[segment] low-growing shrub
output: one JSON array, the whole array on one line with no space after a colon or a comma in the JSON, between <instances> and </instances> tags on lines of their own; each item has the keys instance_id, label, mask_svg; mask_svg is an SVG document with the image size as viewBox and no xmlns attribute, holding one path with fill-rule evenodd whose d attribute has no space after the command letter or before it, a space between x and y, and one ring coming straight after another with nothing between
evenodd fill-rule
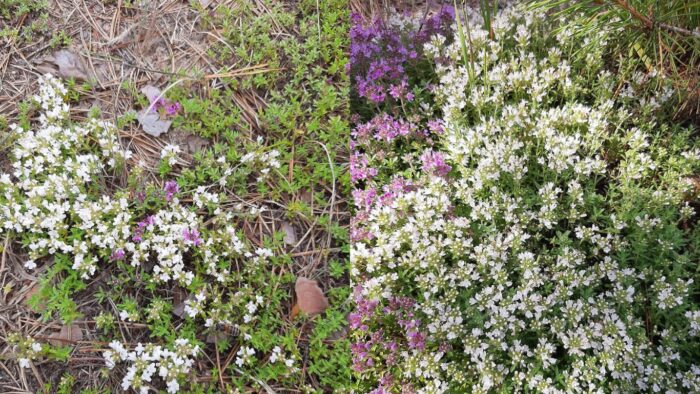
<instances>
[{"instance_id":1,"label":"low-growing shrub","mask_svg":"<svg viewBox=\"0 0 700 394\"><path fill-rule=\"evenodd\" d=\"M240 1L214 7L191 1L187 6L200 10L194 29L214 38L201 58L221 73L204 77L192 70L148 81L164 88L162 97L141 94L144 80L126 79L116 89L133 99L134 109L150 109L173 124L168 132L155 139L139 134L143 123L134 111L118 114L116 126L96 119L100 111L93 107L87 121L78 121L83 113L66 104L81 104L91 90L47 76L40 81L40 96L18 104L19 122L7 134L0 187L0 234L4 241L2 269L10 269L2 285L6 295L28 301L13 306L25 320L42 319L38 324L5 324L0 327L0 352L8 361L9 374L38 371L22 381L26 390L37 390L46 376L45 392L250 392L345 392L350 383L350 353L346 333L349 291L347 273L347 205L343 197L351 185L343 164L347 155L347 4L343 1ZM0 34L18 45L30 38L29 21L46 22L46 2L0 1L10 7L0 12ZM324 312L310 316L296 308L295 279L301 275L316 279L327 301ZM128 0L120 9L136 19L158 10L129 7ZM53 35L65 44L71 32ZM86 349L104 357L83 358ZM20 287L12 280L24 276ZM135 155L121 148L129 145ZM165 144L159 153L155 146Z\"/></svg>"},{"instance_id":2,"label":"low-growing shrub","mask_svg":"<svg viewBox=\"0 0 700 394\"><path fill-rule=\"evenodd\" d=\"M351 317L353 364L360 391L417 393L462 392L694 392L700 390L700 354L697 262L700 256L697 220L700 149L694 131L663 121L673 103L664 75L639 73L629 80L607 68L600 56L614 30L604 29L585 35L570 34L561 20L511 6L494 16L487 31L478 16L453 24L454 41L437 34L423 47L436 75L417 82L417 89L429 89L433 77L440 79L418 111L385 108L391 113L379 113L373 103L352 109L356 114L373 108L374 117L361 116L354 130L355 160L350 172L356 184L351 256L355 309ZM652 95L640 93L647 84L659 84Z\"/></svg>"},{"instance_id":3,"label":"low-growing shrub","mask_svg":"<svg viewBox=\"0 0 700 394\"><path fill-rule=\"evenodd\" d=\"M39 80L40 91L31 106L39 112L38 122L28 120L24 126L10 126L18 141L10 153L13 172L0 176L0 222L3 237L20 241L27 256L22 268L41 277L37 293L28 300L47 319L55 319L67 326L84 315L78 304L80 298L104 307L106 312L115 307L121 325L149 328L130 341L122 339L109 311L94 317L109 347L104 349L105 366L118 376L123 390L133 389L144 393L157 386L173 393L202 387L187 379L194 374L213 373L196 369L194 362L208 352L225 352L233 356L222 370L214 369L214 385L222 389L225 374L228 388L271 384L293 387L305 386L302 365L306 356L297 344L302 330L285 319L291 306L289 289L294 281L290 257L284 253L281 238L273 234L252 241L245 233L246 223L260 219L267 207L233 201L225 191L233 172L242 172L263 183L271 170L279 169L278 152L258 140L252 150L233 161L223 157L215 163L221 175L216 183L186 191L174 180L167 181L161 189L152 184L138 192L109 181L132 155L121 147L114 125L93 119L80 123L70 120L65 86L49 74ZM320 318L311 339L315 373L344 360L330 356L347 348L342 339L323 342L345 325L340 310L328 310L327 319ZM13 334L9 339L20 368L29 368L32 360L61 356L35 338ZM161 153L161 159L167 167L178 164L178 147L168 144ZM341 287L328 295L336 305L347 296ZM343 370L334 372L337 377L348 375Z\"/></svg>"}]
</instances>

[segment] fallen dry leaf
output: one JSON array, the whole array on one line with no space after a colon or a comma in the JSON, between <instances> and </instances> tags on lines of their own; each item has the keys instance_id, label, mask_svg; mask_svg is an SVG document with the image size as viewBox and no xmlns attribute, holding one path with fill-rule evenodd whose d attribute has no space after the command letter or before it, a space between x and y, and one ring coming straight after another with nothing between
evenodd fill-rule
<instances>
[{"instance_id":1,"label":"fallen dry leaf","mask_svg":"<svg viewBox=\"0 0 700 394\"><path fill-rule=\"evenodd\" d=\"M186 139L187 151L192 154L199 151L203 150L209 143L209 141L203 138L196 135L189 134Z\"/></svg>"},{"instance_id":2,"label":"fallen dry leaf","mask_svg":"<svg viewBox=\"0 0 700 394\"><path fill-rule=\"evenodd\" d=\"M43 72L50 72L61 78L74 78L77 80L81 80L85 81L89 79L88 75L79 56L65 49L57 52L52 55L45 58L45 62L49 62L58 67L57 71L49 65L43 64L36 67Z\"/></svg>"},{"instance_id":3,"label":"fallen dry leaf","mask_svg":"<svg viewBox=\"0 0 700 394\"><path fill-rule=\"evenodd\" d=\"M172 313L181 318L185 317L185 311L186 301L192 301L196 300L194 295L191 295L187 297L187 298L176 304L174 302L174 306L172 312Z\"/></svg>"},{"instance_id":4,"label":"fallen dry leaf","mask_svg":"<svg viewBox=\"0 0 700 394\"><path fill-rule=\"evenodd\" d=\"M151 110L147 107L137 113L137 119L146 133L155 137L158 137L162 134L167 132L172 124L172 120L162 120L158 112ZM146 85L140 91L147 97L149 104L153 102L153 100L160 96L161 90L154 86L150 85Z\"/></svg>"},{"instance_id":5,"label":"fallen dry leaf","mask_svg":"<svg viewBox=\"0 0 700 394\"><path fill-rule=\"evenodd\" d=\"M158 137L162 134L167 132L172 124L172 120L161 120L160 115L156 112L151 111L147 113L148 108L145 108L137 113L137 118L142 127L146 133L155 137Z\"/></svg>"},{"instance_id":6,"label":"fallen dry leaf","mask_svg":"<svg viewBox=\"0 0 700 394\"><path fill-rule=\"evenodd\" d=\"M170 143L180 146L182 150L190 154L193 154L204 149L204 148L210 144L208 140L197 135L192 134L185 131L177 128L169 131Z\"/></svg>"},{"instance_id":7,"label":"fallen dry leaf","mask_svg":"<svg viewBox=\"0 0 700 394\"><path fill-rule=\"evenodd\" d=\"M48 338L49 343L55 346L64 346L73 344L78 341L82 341L83 337L82 329L76 324L72 324L70 325L63 325L60 331L56 333L51 334Z\"/></svg>"},{"instance_id":8,"label":"fallen dry leaf","mask_svg":"<svg viewBox=\"0 0 700 394\"><path fill-rule=\"evenodd\" d=\"M323 292L318 285L317 281L302 277L298 277L295 285L295 289L297 300L296 306L299 312L312 316L323 312L329 305L328 301ZM295 315L293 308L292 315Z\"/></svg>"},{"instance_id":9,"label":"fallen dry leaf","mask_svg":"<svg viewBox=\"0 0 700 394\"><path fill-rule=\"evenodd\" d=\"M172 288L172 304L175 305L182 303L183 301L187 299L188 295L185 289L177 285Z\"/></svg>"},{"instance_id":10,"label":"fallen dry leaf","mask_svg":"<svg viewBox=\"0 0 700 394\"><path fill-rule=\"evenodd\" d=\"M37 281L24 295L24 304L35 312L40 313L45 311L46 307L44 303L42 302L37 303L36 309L32 308L30 301L34 295L39 293L41 286Z\"/></svg>"},{"instance_id":11,"label":"fallen dry leaf","mask_svg":"<svg viewBox=\"0 0 700 394\"><path fill-rule=\"evenodd\" d=\"M309 205L312 205L313 201L313 195L311 191L312 190L303 190L299 195L299 199Z\"/></svg>"},{"instance_id":12,"label":"fallen dry leaf","mask_svg":"<svg viewBox=\"0 0 700 394\"><path fill-rule=\"evenodd\" d=\"M282 231L285 233L283 240L285 244L290 245L294 245L297 243L297 239L296 232L294 228L289 222L283 221L281 224Z\"/></svg>"},{"instance_id":13,"label":"fallen dry leaf","mask_svg":"<svg viewBox=\"0 0 700 394\"><path fill-rule=\"evenodd\" d=\"M161 94L161 90L154 86L150 85L146 85L140 90L148 99L150 104L150 102L151 102Z\"/></svg>"}]
</instances>

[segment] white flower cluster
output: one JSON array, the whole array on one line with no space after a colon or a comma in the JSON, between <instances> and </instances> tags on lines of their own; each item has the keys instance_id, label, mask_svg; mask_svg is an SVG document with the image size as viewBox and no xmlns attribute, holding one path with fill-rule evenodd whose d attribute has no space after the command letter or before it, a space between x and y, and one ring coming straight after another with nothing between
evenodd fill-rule
<instances>
[{"instance_id":1,"label":"white flower cluster","mask_svg":"<svg viewBox=\"0 0 700 394\"><path fill-rule=\"evenodd\" d=\"M126 310L121 310L119 314L119 317L121 321L129 322L138 322L140 317L139 313L135 312L134 311L130 312Z\"/></svg>"},{"instance_id":2,"label":"white flower cluster","mask_svg":"<svg viewBox=\"0 0 700 394\"><path fill-rule=\"evenodd\" d=\"M219 196L213 193L207 192L205 186L199 186L195 192L193 199L194 204L199 208L203 208L208 207L212 205L219 205ZM221 211L216 211L213 213L217 214Z\"/></svg>"},{"instance_id":3,"label":"white flower cluster","mask_svg":"<svg viewBox=\"0 0 700 394\"><path fill-rule=\"evenodd\" d=\"M688 311L684 316L688 318L690 325L690 330L689 334L693 336L696 336L700 335L700 311Z\"/></svg>"},{"instance_id":4,"label":"white flower cluster","mask_svg":"<svg viewBox=\"0 0 700 394\"><path fill-rule=\"evenodd\" d=\"M18 363L21 368L31 368L30 362L42 354L42 345L30 336L22 336L17 333L10 333L7 338L8 344L12 345L13 353L17 359Z\"/></svg>"},{"instance_id":5,"label":"white flower cluster","mask_svg":"<svg viewBox=\"0 0 700 394\"><path fill-rule=\"evenodd\" d=\"M190 343L187 339L176 339L171 349L164 348L158 345L138 343L136 347L130 351L121 343L117 341L111 342L109 346L111 350L106 350L103 354L107 367L112 370L118 362L125 362L130 363L122 380L122 389L126 391L132 389L144 394L149 392L150 385L156 373L166 384L168 393L178 393L180 386L180 382L188 374L194 363L194 359L200 351L199 347Z\"/></svg>"},{"instance_id":6,"label":"white flower cluster","mask_svg":"<svg viewBox=\"0 0 700 394\"><path fill-rule=\"evenodd\" d=\"M130 265L139 266L155 256L156 264L153 269L154 279L159 282L166 282L173 280L185 285L191 283L195 274L185 269L185 255L199 246L203 242L198 230L202 225L200 216L178 203L173 203L169 207L162 209L155 214L148 217L139 223L131 242L126 242L124 251L131 253Z\"/></svg>"},{"instance_id":7,"label":"white flower cluster","mask_svg":"<svg viewBox=\"0 0 700 394\"><path fill-rule=\"evenodd\" d=\"M281 345L273 350L254 339L269 302L260 279L277 273L273 265L275 257L271 249L251 246L242 231L241 221L254 218L267 208L263 206L232 204L222 198L226 182L185 191L173 180L166 182L161 190L150 189L130 199L125 191L107 196L101 181L106 173L130 157L130 153L121 149L116 131L112 125L95 120L75 125L67 116L68 108L62 98L66 90L55 77L47 76L40 80L39 104L43 112L38 125L32 131L12 126L19 140L12 151L13 172L0 175L0 232L23 239L30 257L23 264L28 269L34 269L52 257L88 278L94 275L100 263L110 262L113 267L134 266L139 274L160 285L174 282L191 292L177 316L203 322L202 334L219 335L224 328L233 329L241 350L236 362L247 368L259 368L258 361L269 355L271 363L283 363L291 372L298 357L294 351ZM112 342L104 355L109 368L120 362L128 363L127 374L123 377L122 388L144 392L159 387L153 382L159 375L169 392L177 392L183 376L189 372L199 349L185 340L177 340L171 348L152 343L128 350L120 342ZM280 167L279 152L268 148L258 139L253 153L244 156L239 163L218 162L224 166L224 175L244 178L256 171L263 176ZM118 318L122 321L137 323L156 321L172 309L163 298L154 300L143 310L137 300L127 300L120 305ZM14 342L20 365L26 368L43 348L31 339L18 336ZM178 164L179 147L168 144L160 156L171 165ZM96 318L102 328L112 326L114 318L111 314L102 314ZM145 198L157 203L158 208L152 211Z\"/></svg>"},{"instance_id":8,"label":"white flower cluster","mask_svg":"<svg viewBox=\"0 0 700 394\"><path fill-rule=\"evenodd\" d=\"M269 359L271 363L275 363L280 362L284 364L288 368L294 368L294 359L284 354L280 346L275 346L273 349Z\"/></svg>"},{"instance_id":9,"label":"white flower cluster","mask_svg":"<svg viewBox=\"0 0 700 394\"><path fill-rule=\"evenodd\" d=\"M111 124L93 119L77 126L69 125L65 118L69 108L62 98L66 91L59 81L49 74L39 79L40 93L36 98L43 112L39 118L39 123L35 131L12 124L11 129L19 137L11 153L13 161L13 173L0 175L0 229L5 232L27 235L30 260L25 263L26 268L35 269L37 260L47 255L62 253L73 256L73 268L81 272L84 279L94 274L98 257L106 251L116 249L129 230L130 213L126 209L127 199L103 196L99 199L93 198L89 190L100 187L96 181L100 174L131 156L130 152L121 149L116 131Z\"/></svg>"},{"instance_id":10,"label":"white flower cluster","mask_svg":"<svg viewBox=\"0 0 700 394\"><path fill-rule=\"evenodd\" d=\"M377 311L397 311L411 317L402 320L386 319L386 313L361 312L363 337L375 345L356 354L357 362L373 368L362 373L375 378L388 393L394 380L423 393L462 392L527 392L550 393L616 392L697 392L700 388L700 362L687 357L691 349L697 354L698 312L685 312L692 293L697 293L688 259L682 255L687 236L677 225L692 189L682 180L700 169L700 160L680 153L688 149L686 140L664 134L652 123L637 119L633 106L615 101L612 76L602 70L602 61L593 59L574 67L570 54L576 52L577 40L564 34L556 44L548 37L549 21L522 8L508 8L493 19L494 41L479 23L470 23L473 60L462 58L465 51L458 36L450 45L444 37L435 37L426 49L434 58L440 83L435 90L446 130L436 138L455 178L424 173L411 180L415 187L369 209L361 227L371 236L351 248L352 275L358 280L363 302L378 303ZM396 342L381 342L365 330L381 336L394 331L405 345L396 352ZM591 38L604 46L609 32L600 31ZM588 100L583 94L595 84L597 96Z\"/></svg>"},{"instance_id":11,"label":"white flower cluster","mask_svg":"<svg viewBox=\"0 0 700 394\"><path fill-rule=\"evenodd\" d=\"M247 346L242 346L236 354L236 358L235 363L240 367L244 366L245 364L249 364L256 353L254 348Z\"/></svg>"},{"instance_id":12,"label":"white flower cluster","mask_svg":"<svg viewBox=\"0 0 700 394\"><path fill-rule=\"evenodd\" d=\"M264 145L264 140L262 136L259 136L255 142L255 149L252 149L240 158L240 164L247 164L251 165L258 170L260 174L257 179L258 182L262 182L270 173L272 169L280 169L281 164L278 158L281 153L275 149L267 150ZM231 174L226 173L223 175L227 176Z\"/></svg>"},{"instance_id":13,"label":"white flower cluster","mask_svg":"<svg viewBox=\"0 0 700 394\"><path fill-rule=\"evenodd\" d=\"M178 158L180 153L182 153L181 148L177 145L170 144L166 144L162 149L160 153L161 159L166 161L169 166L175 166L178 162Z\"/></svg>"}]
</instances>

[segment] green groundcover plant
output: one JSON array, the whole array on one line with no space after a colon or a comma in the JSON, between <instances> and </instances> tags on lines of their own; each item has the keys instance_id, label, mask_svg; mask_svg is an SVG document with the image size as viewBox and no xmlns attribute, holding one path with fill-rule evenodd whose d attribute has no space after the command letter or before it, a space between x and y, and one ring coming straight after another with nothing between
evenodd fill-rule
<instances>
[{"instance_id":1,"label":"green groundcover plant","mask_svg":"<svg viewBox=\"0 0 700 394\"><path fill-rule=\"evenodd\" d=\"M22 260L22 268L40 280L28 302L44 323L80 331L84 341L68 341L61 347L44 336L15 331L7 335L6 357L22 369L64 373L60 382L47 382L44 392L268 392L343 392L350 384L350 354L345 332L349 293L347 285L347 230L341 194L348 192L349 178L343 165L348 129L346 59L347 12L344 1L302 1L291 4L277 1L241 2L214 11L202 9L202 26L216 28L223 40L210 48L208 55L222 64L254 64L263 71L222 78L219 88L198 90L194 77L173 85L162 98L141 97L127 81L122 86L134 96L135 103L173 121L173 128L208 139L205 148L189 155L181 144L166 144L157 157L157 170L149 174L119 136L119 129L136 118L130 113L118 118L116 125L100 120L96 110L84 122L71 118L70 103L81 98L72 82L65 83L49 75L39 78L39 94L22 104L19 122L9 128L13 143L0 182L0 235ZM318 278L331 306L318 316L293 315L295 279L303 274ZM280 222L305 225L309 230L290 246ZM98 360L85 366L67 363L88 346ZM89 382L78 377L85 371L100 378ZM247 97L253 97L254 111L244 105Z\"/></svg>"},{"instance_id":2,"label":"green groundcover plant","mask_svg":"<svg viewBox=\"0 0 700 394\"><path fill-rule=\"evenodd\" d=\"M360 391L376 393L587 392L698 392L700 388L700 322L699 289L700 232L697 222L700 151L696 130L666 121L673 108L673 87L661 73L605 62L602 54L618 32L615 27L573 35L565 20L512 5L491 16L488 30L478 12L468 11L468 19L458 16L450 29L416 46L414 56L393 65L399 72L372 85L379 89L404 75L414 96L356 98L352 111L356 113L351 170L356 189L351 256L355 309L351 316L353 366ZM352 71L363 84L384 61L382 56L398 47L370 46L394 36L408 48L424 22L396 17L386 22L355 21L353 42L358 54Z\"/></svg>"},{"instance_id":3,"label":"green groundcover plant","mask_svg":"<svg viewBox=\"0 0 700 394\"><path fill-rule=\"evenodd\" d=\"M231 209L222 209L222 198L218 192L202 186L190 191L181 191L176 181L167 181L162 191L152 190L135 200L121 191L111 195L101 192L106 185L99 180L130 157L130 152L120 148L114 126L95 120L76 125L67 118L69 106L62 100L66 90L60 82L49 75L40 80L40 92L36 99L41 112L38 125L31 128L11 127L18 137L13 153L13 172L2 176L2 225L5 235L18 235L29 254L23 266L31 271L48 256L54 257L43 290L35 301L44 304L45 313L58 312L64 322L69 323L79 315L73 297L100 269L99 262L108 262L111 270L117 268L119 272L112 281L115 291L125 291L129 283L145 283L145 290L155 294L144 307L122 295L118 319L125 322L147 322L153 342L127 347L119 340L112 340L104 353L105 365L110 369L120 362L127 364L120 387L147 393L156 376L161 377L169 392L177 392L191 368L195 356L201 355L202 335L217 335L221 327L235 327L237 340L243 341L235 359L238 375L248 375L247 368L254 368L258 376L281 379L298 371L299 353L291 350L295 343L282 334L271 342L283 293L272 293L273 286L290 280L285 275L273 273L285 265L284 256L275 256L270 245L257 247L250 244L236 225L243 218L256 215L264 208L239 205ZM179 286L192 295L183 302L181 315L187 319L177 332L171 324L174 305L158 297L157 288ZM15 337L20 366L27 367L29 360L42 356L43 346L30 338ZM99 329L115 328L107 313L96 318ZM268 160L259 172L263 178L266 168L280 166L273 160ZM256 365L259 352L272 354L262 365ZM64 276L56 288L50 285L58 273ZM162 153L166 161L174 150L168 146ZM179 198L188 196L192 203L182 204ZM157 343L158 337L171 345L164 347ZM258 154L275 156L275 150ZM222 177L220 184L226 185L227 178ZM241 162L259 162L250 158ZM230 346L222 340L222 347Z\"/></svg>"}]
</instances>

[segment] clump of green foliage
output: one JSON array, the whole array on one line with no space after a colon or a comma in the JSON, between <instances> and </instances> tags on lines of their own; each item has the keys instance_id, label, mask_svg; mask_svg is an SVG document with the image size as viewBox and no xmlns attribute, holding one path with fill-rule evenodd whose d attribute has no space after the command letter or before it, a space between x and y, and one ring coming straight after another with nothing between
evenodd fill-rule
<instances>
[{"instance_id":1,"label":"clump of green foliage","mask_svg":"<svg viewBox=\"0 0 700 394\"><path fill-rule=\"evenodd\" d=\"M206 167L217 154L237 154L254 133L264 135L282 154L281 161L287 163L268 192L276 199L320 187L331 189L335 181L339 193L348 190L349 180L342 166L347 144L346 99L348 95L347 78L345 74L347 15L346 4L337 0L318 3L312 0L305 0L290 7L274 1L264 1L267 12L259 14L253 3L241 1L234 7L220 7L215 16L203 15L204 23L216 27L227 42L211 49L209 55L225 64L233 60L237 64L265 67L246 75L223 79L223 88L208 91L200 97L190 97L188 85L173 89L172 97L182 103L184 115L177 119L175 126L223 143L214 147L213 155L204 155L200 161ZM253 123L235 103L246 96L257 97L261 106ZM322 209L327 205L327 196L322 193L314 193L314 204ZM347 235L340 228L332 228L337 241L343 242ZM330 222L329 218L321 216L320 220Z\"/></svg>"},{"instance_id":2,"label":"clump of green foliage","mask_svg":"<svg viewBox=\"0 0 700 394\"><path fill-rule=\"evenodd\" d=\"M570 21L560 28L569 30L577 36L586 36L605 28L615 29L617 33L613 36L603 55L608 63L620 64L637 71L659 73L673 80L677 97L680 102L675 114L688 120L700 113L700 96L698 89L700 78L700 10L700 3L692 0L668 0L664 1L646 0L535 0L530 2L532 8L552 12L554 16L563 15ZM585 45L578 50L585 52L587 49ZM657 85L649 89L660 89Z\"/></svg>"},{"instance_id":3,"label":"clump of green foliage","mask_svg":"<svg viewBox=\"0 0 700 394\"><path fill-rule=\"evenodd\" d=\"M187 85L174 89L172 96L183 104L183 115L176 120L176 125L216 141L212 149L196 156L196 167L183 172L182 180L186 186L216 181L219 174L211 170L216 159L221 156L234 157L247 153L256 135L262 135L280 154L281 169L272 174L267 183L255 185L255 190L249 190L244 178L234 189L237 193L254 192L283 204L288 220L316 221L316 225L325 229L332 239L328 247L342 250L341 254L326 252L325 259L344 260L348 241L346 221L335 212L340 196L349 194L349 177L342 163L347 163L348 110L347 106L348 82L345 72L348 20L347 4L341 0L322 1L304 0L292 5L270 0L262 2L267 10L261 14L253 2L240 1L233 7L219 7L215 15L203 14L204 23L216 27L226 42L211 49L209 55L225 64L264 65L264 71L238 77L224 78L223 88L209 91L201 97L187 97ZM350 382L350 355L347 340L334 339L346 324L348 287L330 288L331 307L315 320L311 332L297 324L285 328L289 338L302 338L307 354L305 371L288 381L297 381L289 387L302 387L303 382L314 382L315 389L342 391ZM264 103L257 112L257 119L253 124L234 103L247 94L263 98ZM336 263L334 267L323 268L322 280L327 283L344 283L346 274L344 263ZM276 379L273 372L260 370L254 378L267 381Z\"/></svg>"},{"instance_id":4,"label":"clump of green foliage","mask_svg":"<svg viewBox=\"0 0 700 394\"><path fill-rule=\"evenodd\" d=\"M48 16L46 12L48 5L47 1L43 0L38 1L30 0L0 0L0 39L17 40L29 40L37 33L45 30ZM28 18L29 14L35 18Z\"/></svg>"}]
</instances>

